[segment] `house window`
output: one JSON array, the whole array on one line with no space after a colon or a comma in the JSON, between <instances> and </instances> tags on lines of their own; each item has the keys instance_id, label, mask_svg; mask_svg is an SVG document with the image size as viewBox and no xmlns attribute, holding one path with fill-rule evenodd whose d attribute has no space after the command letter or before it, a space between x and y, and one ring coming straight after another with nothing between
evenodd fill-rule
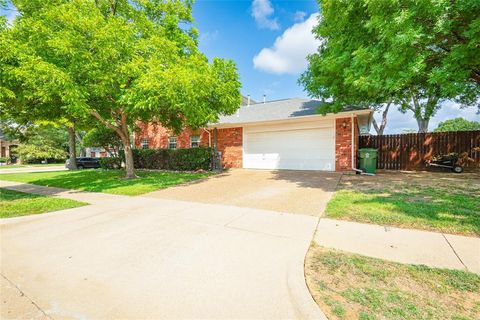
<instances>
[{"instance_id":1,"label":"house window","mask_svg":"<svg viewBox=\"0 0 480 320\"><path fill-rule=\"evenodd\" d=\"M149 147L148 139L143 139L141 143L142 150L143 149L148 149Z\"/></svg>"},{"instance_id":2,"label":"house window","mask_svg":"<svg viewBox=\"0 0 480 320\"><path fill-rule=\"evenodd\" d=\"M191 148L196 148L200 146L200 137L198 136L191 136L190 139L190 144Z\"/></svg>"},{"instance_id":3,"label":"house window","mask_svg":"<svg viewBox=\"0 0 480 320\"><path fill-rule=\"evenodd\" d=\"M176 149L177 147L177 137L169 137L168 143L169 141L168 148L171 149Z\"/></svg>"}]
</instances>

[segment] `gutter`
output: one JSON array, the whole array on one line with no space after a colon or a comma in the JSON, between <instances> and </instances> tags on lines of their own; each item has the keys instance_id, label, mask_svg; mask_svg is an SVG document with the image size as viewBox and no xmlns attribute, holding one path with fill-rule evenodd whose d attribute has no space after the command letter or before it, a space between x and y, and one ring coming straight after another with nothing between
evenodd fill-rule
<instances>
[{"instance_id":1,"label":"gutter","mask_svg":"<svg viewBox=\"0 0 480 320\"><path fill-rule=\"evenodd\" d=\"M209 146L211 149L211 143L212 145L211 138L211 132L206 129L203 127L201 128L208 134L209 138Z\"/></svg>"}]
</instances>

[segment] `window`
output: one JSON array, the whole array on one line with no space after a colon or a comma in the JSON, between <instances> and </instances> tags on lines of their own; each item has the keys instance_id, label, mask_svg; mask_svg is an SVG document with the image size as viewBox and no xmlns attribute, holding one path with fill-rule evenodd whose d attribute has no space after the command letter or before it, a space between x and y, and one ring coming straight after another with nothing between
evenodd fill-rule
<instances>
[{"instance_id":1,"label":"window","mask_svg":"<svg viewBox=\"0 0 480 320\"><path fill-rule=\"evenodd\" d=\"M170 149L176 149L177 147L177 137L169 137L168 142L169 142L168 147Z\"/></svg>"},{"instance_id":2,"label":"window","mask_svg":"<svg viewBox=\"0 0 480 320\"><path fill-rule=\"evenodd\" d=\"M190 139L190 144L191 148L196 148L200 146L200 137L198 136L191 136Z\"/></svg>"},{"instance_id":3,"label":"window","mask_svg":"<svg viewBox=\"0 0 480 320\"><path fill-rule=\"evenodd\" d=\"M143 139L141 145L142 149L148 149L149 147L148 139Z\"/></svg>"}]
</instances>

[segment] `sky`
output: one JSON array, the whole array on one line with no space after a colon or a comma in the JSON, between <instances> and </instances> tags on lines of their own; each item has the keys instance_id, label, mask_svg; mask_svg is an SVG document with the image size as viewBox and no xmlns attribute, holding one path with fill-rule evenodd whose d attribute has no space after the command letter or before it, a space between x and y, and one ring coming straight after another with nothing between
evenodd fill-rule
<instances>
[{"instance_id":1,"label":"sky","mask_svg":"<svg viewBox=\"0 0 480 320\"><path fill-rule=\"evenodd\" d=\"M251 95L252 99L262 102L264 94L267 101L298 97L307 99L308 95L298 83L298 78L307 67L306 55L316 51L319 42L310 32L317 21L319 9L316 0L197 0L193 7L194 25L200 31L199 42L200 49L210 59L217 57L235 60L239 72L243 95ZM445 102L430 122L429 129L433 130L440 121L460 117L473 121L480 121L480 115L475 108L462 109L453 102ZM406 130L417 129L417 124L411 112L403 114L394 107L390 109L385 133L401 133ZM2 11L11 21L15 15L15 10ZM374 116L380 121L380 114Z\"/></svg>"}]
</instances>

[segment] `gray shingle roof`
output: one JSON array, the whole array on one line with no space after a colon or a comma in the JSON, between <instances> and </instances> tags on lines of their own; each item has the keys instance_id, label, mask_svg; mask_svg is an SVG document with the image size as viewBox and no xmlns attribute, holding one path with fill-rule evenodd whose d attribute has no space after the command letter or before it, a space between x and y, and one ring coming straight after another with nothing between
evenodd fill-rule
<instances>
[{"instance_id":1,"label":"gray shingle roof","mask_svg":"<svg viewBox=\"0 0 480 320\"><path fill-rule=\"evenodd\" d=\"M224 124L245 123L263 121L283 120L303 116L315 115L319 113L317 110L321 103L321 100L316 100L297 98L293 98L291 99L277 100L264 103L259 103L248 106L241 106L235 114L228 116L221 116L219 120L218 124Z\"/></svg>"}]
</instances>

